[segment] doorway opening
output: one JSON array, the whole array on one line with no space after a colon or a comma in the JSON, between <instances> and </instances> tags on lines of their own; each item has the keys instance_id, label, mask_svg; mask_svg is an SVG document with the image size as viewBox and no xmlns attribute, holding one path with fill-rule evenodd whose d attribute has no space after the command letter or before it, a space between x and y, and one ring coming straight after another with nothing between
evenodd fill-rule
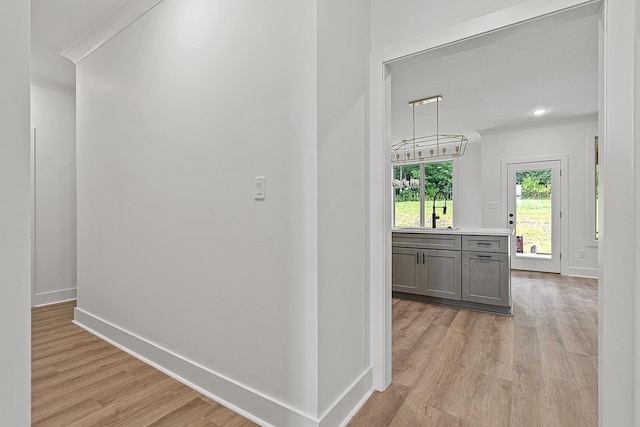
<instances>
[{"instance_id":1,"label":"doorway opening","mask_svg":"<svg viewBox=\"0 0 640 427\"><path fill-rule=\"evenodd\" d=\"M523 12L524 19L504 24L472 36L428 47L423 52L411 53L405 52L394 57L383 58L373 53L372 65L383 64L379 71L372 70L372 82L380 77L381 86L372 85L372 119L375 124L379 118L384 124L381 132L372 131L372 144L382 146L381 152L374 151L371 155L371 203L385 206L382 212L371 211L372 225L383 224L384 229L381 236L373 236L377 231L372 229L370 274L372 279L372 309L378 313L371 316L373 364L383 368L374 371L374 382L379 390L386 388L391 379L391 263L392 257L391 230L394 225L393 169L388 150L392 143L403 138L403 128L410 126L407 112L397 111L394 106L396 101L406 107L406 99L394 100L398 86L406 88L407 84L396 84L402 75L406 75L428 60L428 71L439 71L451 82L437 82L421 70L423 82L419 93L412 93L410 99L433 93L442 93L447 100L440 117L440 127L454 133L475 133L478 138L471 138L466 154L458 159L459 165L456 188L458 221L455 227L480 227L499 228L506 227L507 207L506 194L501 187L503 178L499 163L504 159L521 155L535 157L545 153L530 152L531 145L517 147L514 143L509 152L497 150L485 153L483 146L488 136L531 129L527 123L536 106L531 105L529 110L511 123L496 123L485 125L488 115L495 111L494 107L507 105L513 111L525 98L515 94L519 90L534 86L533 78L523 78L512 87L506 87L505 70L518 74L511 69L517 66L511 55L518 50L528 52L530 59L543 57L550 61L549 72L559 72L559 62L549 57L550 49L538 55L531 51L542 47L502 49L503 57L486 64L471 63L465 54L469 52L479 53L479 58L487 59L487 46L515 40L532 35L541 36L586 18L596 37L590 45L597 57L589 71L596 77L592 87L596 93L587 113L581 109L581 117L557 117L549 126L560 126L576 123L598 123L597 91L598 83L598 21L599 5L589 4L532 18ZM534 259L541 262L560 261L561 271L560 248L563 243L551 242L548 255L544 246ZM480 96L490 81L498 86L499 90ZM463 130L459 126L465 116L473 119L474 123ZM541 86L550 85L547 72L539 72ZM492 188L484 182L487 170L495 184ZM577 97L560 95L558 90L554 96L575 101ZM465 77L456 73L466 69L468 73ZM561 221L552 219L550 223L559 225ZM560 229L558 235L566 234L566 229ZM557 190L560 194L568 195L565 190ZM487 160L498 163L487 166ZM384 165L382 170L378 170L376 164ZM419 217L416 213L413 217L415 224ZM378 330L377 325L386 325ZM378 288L378 280L383 282Z\"/></svg>"}]
</instances>

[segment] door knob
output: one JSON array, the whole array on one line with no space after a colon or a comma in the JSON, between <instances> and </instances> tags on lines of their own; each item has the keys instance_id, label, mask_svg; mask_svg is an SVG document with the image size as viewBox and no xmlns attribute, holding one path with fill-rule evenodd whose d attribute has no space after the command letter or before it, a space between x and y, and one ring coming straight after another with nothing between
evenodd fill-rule
<instances>
[{"instance_id":1,"label":"door knob","mask_svg":"<svg viewBox=\"0 0 640 427\"><path fill-rule=\"evenodd\" d=\"M514 215L515 214L511 213L510 212L509 217L513 217Z\"/></svg>"},{"instance_id":2,"label":"door knob","mask_svg":"<svg viewBox=\"0 0 640 427\"><path fill-rule=\"evenodd\" d=\"M509 221L509 224L513 224L513 221Z\"/></svg>"}]
</instances>

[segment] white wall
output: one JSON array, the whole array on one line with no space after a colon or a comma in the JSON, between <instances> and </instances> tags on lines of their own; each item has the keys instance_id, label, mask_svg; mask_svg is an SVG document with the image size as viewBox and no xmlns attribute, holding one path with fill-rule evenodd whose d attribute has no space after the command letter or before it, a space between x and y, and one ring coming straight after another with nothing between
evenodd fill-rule
<instances>
[{"instance_id":1,"label":"white wall","mask_svg":"<svg viewBox=\"0 0 640 427\"><path fill-rule=\"evenodd\" d=\"M333 0L318 2L318 239L319 347L319 413L327 410L334 400L363 375L369 375L367 388L371 387L368 337L369 329L368 283L366 275L367 229L365 191L365 147L367 123L367 106L370 24L370 4L368 0L349 1Z\"/></svg>"},{"instance_id":2,"label":"white wall","mask_svg":"<svg viewBox=\"0 0 640 427\"><path fill-rule=\"evenodd\" d=\"M571 275L597 277L597 247L589 246L591 236L588 232L586 211L589 197L587 175L587 167L591 167L587 157L587 145L597 133L597 122L589 122L488 135L483 136L481 144L482 154L482 196L481 209L482 225L486 227L505 227L505 221L502 215L503 209L489 209L489 202L502 203L501 187L503 178L501 168L501 160L534 158L539 156L568 154L568 164L563 171L562 179L568 179L568 194L562 194L561 197L568 197L568 212L563 212L563 215L568 215L568 253L563 255L568 261L568 269L565 273ZM579 254L581 250L585 250L585 257L580 259Z\"/></svg>"},{"instance_id":3,"label":"white wall","mask_svg":"<svg viewBox=\"0 0 640 427\"><path fill-rule=\"evenodd\" d=\"M35 296L34 305L48 304L75 298L76 294L76 220L75 189L76 185L75 164L75 96L37 86L31 85L31 126L36 129L35 166L35 231L34 236L35 248L34 259L35 267L34 274Z\"/></svg>"},{"instance_id":4,"label":"white wall","mask_svg":"<svg viewBox=\"0 0 640 427\"><path fill-rule=\"evenodd\" d=\"M298 27L288 3L182 1L166 0L79 63L77 69L78 147L78 304L81 309L250 388L306 412L315 413L317 339L316 320L305 304L316 303L316 284L308 282L307 267L314 268L316 236L306 223L308 210L315 211L316 187L314 177L302 173L315 163L315 135L304 128L315 122L315 98L303 99L296 94L311 94L304 63L315 62L315 27ZM252 184L255 175L267 178L267 201L254 201Z\"/></svg>"},{"instance_id":5,"label":"white wall","mask_svg":"<svg viewBox=\"0 0 640 427\"><path fill-rule=\"evenodd\" d=\"M481 160L482 146L482 142L468 144L464 155L458 159L457 166L457 187L455 191L456 203L455 208L456 222L456 226L473 228L482 226L482 218L480 208L482 204L482 164Z\"/></svg>"},{"instance_id":6,"label":"white wall","mask_svg":"<svg viewBox=\"0 0 640 427\"><path fill-rule=\"evenodd\" d=\"M408 39L422 35L427 31L433 32L479 17L508 8L514 5L525 2L525 0L498 0L486 1L450 0L446 2L413 0L398 2L386 0L372 0L372 46L374 50L386 45L402 45Z\"/></svg>"},{"instance_id":7,"label":"white wall","mask_svg":"<svg viewBox=\"0 0 640 427\"><path fill-rule=\"evenodd\" d=\"M367 384L367 310L365 272L364 195L347 198L327 190L343 190L346 178L363 194L364 159L336 162L332 157L340 147L361 156L365 146L366 73L369 11L364 0L344 10L337 2L319 5L289 0L265 3L252 1L165 0L77 64L78 149L78 305L76 320L249 415L278 426L317 425L343 419L370 388ZM255 176L267 176L267 200L254 201L253 184ZM354 67L345 74L335 70L335 62L328 63L332 49L340 49L343 67ZM336 21L340 34L354 39L345 41L332 33ZM348 396L335 407L330 406L346 391ZM349 168L355 176L343 176L340 172Z\"/></svg>"},{"instance_id":8,"label":"white wall","mask_svg":"<svg viewBox=\"0 0 640 427\"><path fill-rule=\"evenodd\" d=\"M15 0L0 1L0 55L2 62L0 70L0 169L0 287L2 294L0 298L0 425L22 427L30 425L30 225L30 203L29 100L29 51L30 35L29 2Z\"/></svg>"}]
</instances>

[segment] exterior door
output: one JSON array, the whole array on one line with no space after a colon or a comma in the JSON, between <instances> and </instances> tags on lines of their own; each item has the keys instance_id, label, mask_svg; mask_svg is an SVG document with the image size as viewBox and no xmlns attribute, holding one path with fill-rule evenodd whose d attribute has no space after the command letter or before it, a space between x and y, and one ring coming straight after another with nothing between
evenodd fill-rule
<instances>
[{"instance_id":1,"label":"exterior door","mask_svg":"<svg viewBox=\"0 0 640 427\"><path fill-rule=\"evenodd\" d=\"M560 220L561 216L560 205L560 195L561 164L560 160L549 161L514 163L507 164L508 181L507 210L506 224L508 228L515 230L511 245L511 265L513 269L560 273L561 267Z\"/></svg>"}]
</instances>

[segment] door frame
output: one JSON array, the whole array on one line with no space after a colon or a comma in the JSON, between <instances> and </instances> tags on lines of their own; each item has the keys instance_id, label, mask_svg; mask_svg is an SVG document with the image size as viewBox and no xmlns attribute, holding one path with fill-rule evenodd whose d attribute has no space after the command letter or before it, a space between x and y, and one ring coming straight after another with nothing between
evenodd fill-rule
<instances>
[{"instance_id":1,"label":"door frame","mask_svg":"<svg viewBox=\"0 0 640 427\"><path fill-rule=\"evenodd\" d=\"M31 269L31 276L30 280L31 290L31 307L36 307L36 242L36 182L37 172L36 168L37 140L37 131L35 127L31 127L30 144L31 144L30 151L31 183L30 181L30 201L31 223L31 261L30 265Z\"/></svg>"},{"instance_id":2,"label":"door frame","mask_svg":"<svg viewBox=\"0 0 640 427\"><path fill-rule=\"evenodd\" d=\"M501 159L501 214L506 226L506 220L508 213L508 179L508 165L512 164L542 162L556 161L560 161L560 209L561 213L560 218L560 275L566 275L568 270L568 219L569 215L568 200L568 182L569 170L568 153L554 154L519 158Z\"/></svg>"},{"instance_id":3,"label":"door frame","mask_svg":"<svg viewBox=\"0 0 640 427\"><path fill-rule=\"evenodd\" d=\"M370 357L373 370L373 388L383 392L391 383L392 360L391 293L391 237L392 203L390 158L387 148L390 144L391 131L388 121L391 111L390 99L391 73L388 63L422 52L438 49L544 17L562 20L567 13L583 17L585 13L595 15L600 13L601 0L538 0L522 2L505 10L490 14L437 31L427 31L391 44L373 47L370 57L369 142L366 152L369 215L367 220L369 229L368 252L368 269L370 313Z\"/></svg>"}]
</instances>

